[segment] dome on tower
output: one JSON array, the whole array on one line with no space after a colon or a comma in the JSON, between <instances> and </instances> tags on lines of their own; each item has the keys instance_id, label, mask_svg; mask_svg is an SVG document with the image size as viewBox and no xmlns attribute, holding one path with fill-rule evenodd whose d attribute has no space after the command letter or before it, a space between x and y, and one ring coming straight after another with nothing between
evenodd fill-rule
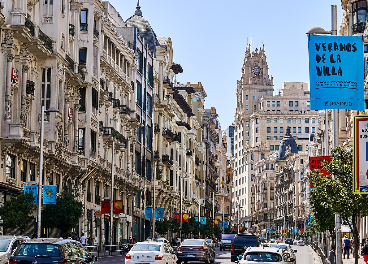
<instances>
[{"instance_id":1,"label":"dome on tower","mask_svg":"<svg viewBox=\"0 0 368 264\"><path fill-rule=\"evenodd\" d=\"M148 21L142 14L141 8L139 5L139 0L134 15L127 19L126 22L127 27L136 27L139 35L145 39L146 43L148 43L149 48L154 55L156 50L156 45L158 44L157 40L156 35L153 30Z\"/></svg>"}]
</instances>

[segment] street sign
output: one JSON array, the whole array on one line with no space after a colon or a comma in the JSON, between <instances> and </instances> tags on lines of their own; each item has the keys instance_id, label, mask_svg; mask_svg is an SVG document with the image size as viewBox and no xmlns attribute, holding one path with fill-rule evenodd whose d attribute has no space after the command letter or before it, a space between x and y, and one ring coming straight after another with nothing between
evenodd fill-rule
<instances>
[{"instance_id":1,"label":"street sign","mask_svg":"<svg viewBox=\"0 0 368 264\"><path fill-rule=\"evenodd\" d=\"M353 192L357 194L368 194L368 115L354 115L354 141L353 172L354 177L353 182Z\"/></svg>"}]
</instances>

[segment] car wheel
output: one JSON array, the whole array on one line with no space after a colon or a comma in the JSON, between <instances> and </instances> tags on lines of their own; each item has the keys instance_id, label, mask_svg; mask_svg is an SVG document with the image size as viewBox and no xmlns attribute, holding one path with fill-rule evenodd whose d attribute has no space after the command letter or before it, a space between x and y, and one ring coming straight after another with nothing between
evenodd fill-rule
<instances>
[{"instance_id":1,"label":"car wheel","mask_svg":"<svg viewBox=\"0 0 368 264\"><path fill-rule=\"evenodd\" d=\"M236 261L236 257L231 256L233 257L231 257L231 262L235 262Z\"/></svg>"}]
</instances>

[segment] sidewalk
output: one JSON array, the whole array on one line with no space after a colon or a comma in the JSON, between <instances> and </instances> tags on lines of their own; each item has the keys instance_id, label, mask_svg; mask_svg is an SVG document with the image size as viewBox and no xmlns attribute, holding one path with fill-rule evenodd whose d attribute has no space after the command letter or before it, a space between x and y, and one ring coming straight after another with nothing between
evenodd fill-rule
<instances>
[{"instance_id":1,"label":"sidewalk","mask_svg":"<svg viewBox=\"0 0 368 264\"><path fill-rule=\"evenodd\" d=\"M343 260L343 264L354 264L355 262L355 258L351 258L349 259L341 259ZM362 256L361 255L358 259L358 263L361 264L365 264L365 263Z\"/></svg>"}]
</instances>

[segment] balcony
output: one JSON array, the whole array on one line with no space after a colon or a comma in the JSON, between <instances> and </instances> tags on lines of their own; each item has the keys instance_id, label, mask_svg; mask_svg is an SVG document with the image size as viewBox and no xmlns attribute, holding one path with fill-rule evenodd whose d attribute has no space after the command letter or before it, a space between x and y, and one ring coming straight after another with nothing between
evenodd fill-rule
<instances>
[{"instance_id":1,"label":"balcony","mask_svg":"<svg viewBox=\"0 0 368 264\"><path fill-rule=\"evenodd\" d=\"M131 111L131 110L128 106L124 105L120 105L120 114L123 115L130 115Z\"/></svg>"},{"instance_id":2,"label":"balcony","mask_svg":"<svg viewBox=\"0 0 368 264\"><path fill-rule=\"evenodd\" d=\"M69 35L73 37L75 36L75 25L71 24L69 24Z\"/></svg>"},{"instance_id":3,"label":"balcony","mask_svg":"<svg viewBox=\"0 0 368 264\"><path fill-rule=\"evenodd\" d=\"M112 99L113 104L113 108L120 108L120 100L118 99Z\"/></svg>"},{"instance_id":4,"label":"balcony","mask_svg":"<svg viewBox=\"0 0 368 264\"><path fill-rule=\"evenodd\" d=\"M127 144L127 139L120 133L112 127L102 127L103 135L106 138L114 137L116 139L121 143Z\"/></svg>"},{"instance_id":5,"label":"balcony","mask_svg":"<svg viewBox=\"0 0 368 264\"><path fill-rule=\"evenodd\" d=\"M65 58L66 59L68 68L73 72L74 72L75 63L73 59L68 55L66 53Z\"/></svg>"},{"instance_id":6,"label":"balcony","mask_svg":"<svg viewBox=\"0 0 368 264\"><path fill-rule=\"evenodd\" d=\"M25 23L25 27L29 29L29 34L34 37L35 35L35 28L33 23L27 18L26 17Z\"/></svg>"},{"instance_id":7,"label":"balcony","mask_svg":"<svg viewBox=\"0 0 368 264\"><path fill-rule=\"evenodd\" d=\"M189 130L191 130L191 126L186 122L178 121L176 121L176 124L179 126L183 126L187 128Z\"/></svg>"},{"instance_id":8,"label":"balcony","mask_svg":"<svg viewBox=\"0 0 368 264\"><path fill-rule=\"evenodd\" d=\"M360 23L353 24L352 31L353 29L353 34L360 33L364 33L366 25L366 22L358 22Z\"/></svg>"},{"instance_id":9,"label":"balcony","mask_svg":"<svg viewBox=\"0 0 368 264\"><path fill-rule=\"evenodd\" d=\"M162 136L165 138L170 142L174 141L173 140L173 134L171 130L167 128L163 128L162 132Z\"/></svg>"},{"instance_id":10,"label":"balcony","mask_svg":"<svg viewBox=\"0 0 368 264\"><path fill-rule=\"evenodd\" d=\"M53 46L51 38L49 37L44 33L43 33L40 29L39 32L38 36L41 41L42 41L44 46L52 53L53 51Z\"/></svg>"},{"instance_id":11,"label":"balcony","mask_svg":"<svg viewBox=\"0 0 368 264\"><path fill-rule=\"evenodd\" d=\"M169 77L167 76L163 78L163 84L166 89L167 87L167 89L170 94L173 90L173 85Z\"/></svg>"},{"instance_id":12,"label":"balcony","mask_svg":"<svg viewBox=\"0 0 368 264\"><path fill-rule=\"evenodd\" d=\"M181 141L181 136L179 135L174 135L173 140L173 141L177 141L180 145Z\"/></svg>"},{"instance_id":13,"label":"balcony","mask_svg":"<svg viewBox=\"0 0 368 264\"><path fill-rule=\"evenodd\" d=\"M162 157L162 161L163 163L168 165L171 166L173 165L173 161L170 159L169 155L165 154L163 154Z\"/></svg>"},{"instance_id":14,"label":"balcony","mask_svg":"<svg viewBox=\"0 0 368 264\"><path fill-rule=\"evenodd\" d=\"M186 155L188 156L192 156L193 155L192 150L187 150Z\"/></svg>"}]
</instances>

